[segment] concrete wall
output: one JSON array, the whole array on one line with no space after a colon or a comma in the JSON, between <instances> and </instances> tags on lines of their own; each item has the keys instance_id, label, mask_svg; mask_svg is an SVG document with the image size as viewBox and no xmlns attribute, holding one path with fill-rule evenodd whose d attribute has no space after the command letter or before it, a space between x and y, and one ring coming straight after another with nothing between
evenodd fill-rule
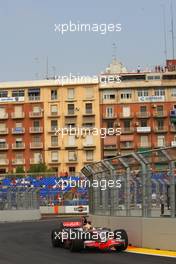
<instances>
[{"instance_id":1,"label":"concrete wall","mask_svg":"<svg viewBox=\"0 0 176 264\"><path fill-rule=\"evenodd\" d=\"M176 219L166 218L153 218L131 217L116 217L106 216L94 215L90 215L90 218L94 226L100 226L109 227L115 229L121 228L126 230L128 234L129 238L129 243L134 246L150 248L153 248L169 250L176 250Z\"/></svg>"},{"instance_id":2,"label":"concrete wall","mask_svg":"<svg viewBox=\"0 0 176 264\"><path fill-rule=\"evenodd\" d=\"M40 211L38 210L0 210L0 222L11 222L22 221L35 220L39 220L41 217Z\"/></svg>"}]
</instances>

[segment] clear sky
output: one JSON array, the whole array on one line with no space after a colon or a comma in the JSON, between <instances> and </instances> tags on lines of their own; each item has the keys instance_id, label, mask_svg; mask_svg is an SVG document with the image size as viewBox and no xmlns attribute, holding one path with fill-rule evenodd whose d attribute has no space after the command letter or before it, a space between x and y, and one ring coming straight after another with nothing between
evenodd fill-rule
<instances>
[{"instance_id":1,"label":"clear sky","mask_svg":"<svg viewBox=\"0 0 176 264\"><path fill-rule=\"evenodd\" d=\"M170 0L65 0L0 0L0 81L23 80L27 80L39 78L44 78L46 71L46 59L48 55L49 75L53 75L54 72L59 75L65 75L70 73L84 75L91 75L96 74L103 70L111 62L112 56L112 43L116 43L117 48L116 51L117 58L130 70L136 69L137 65L141 65L141 67L151 67L157 64L163 64L164 60L163 14L162 5L164 4L166 12L167 43L168 57L171 57L171 35ZM77 23L82 23L99 24L103 23L110 24L122 23L122 32L109 32L104 35L93 32L67 32L63 36L54 30L54 24L68 23L70 21ZM173 0L173 6L175 34L176 36L176 0Z\"/></svg>"}]
</instances>

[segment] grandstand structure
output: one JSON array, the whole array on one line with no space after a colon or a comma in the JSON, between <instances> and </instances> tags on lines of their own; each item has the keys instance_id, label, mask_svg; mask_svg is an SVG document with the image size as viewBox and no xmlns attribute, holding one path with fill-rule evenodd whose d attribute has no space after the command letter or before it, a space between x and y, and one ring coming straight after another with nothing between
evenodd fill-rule
<instances>
[{"instance_id":1,"label":"grandstand structure","mask_svg":"<svg viewBox=\"0 0 176 264\"><path fill-rule=\"evenodd\" d=\"M107 182L110 180L113 181L121 180L121 185L120 189L115 187L111 188L107 187L104 191L100 188L94 188L92 187L89 189L90 213L97 215L122 216L132 216L153 217L164 216L166 215L174 218L176 215L176 173L175 169L176 153L175 147L166 147L168 148L163 148L139 152L134 152L124 155L102 160L85 166L82 170L82 173L92 181L103 179ZM158 172L153 170L152 163L156 158L167 163L167 170L163 172Z\"/></svg>"}]
</instances>

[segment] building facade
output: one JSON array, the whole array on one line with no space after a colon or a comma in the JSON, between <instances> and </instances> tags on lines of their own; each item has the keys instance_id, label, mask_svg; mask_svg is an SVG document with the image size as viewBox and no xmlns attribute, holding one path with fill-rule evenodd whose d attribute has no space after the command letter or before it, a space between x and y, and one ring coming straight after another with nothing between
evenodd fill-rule
<instances>
[{"instance_id":1,"label":"building facade","mask_svg":"<svg viewBox=\"0 0 176 264\"><path fill-rule=\"evenodd\" d=\"M171 72L160 70L161 71L128 73L119 71L121 82L117 83L113 82L109 83L100 83L100 107L101 127L117 127L122 130L120 136L115 135L106 137L102 142L102 158L108 158L116 155L128 153L134 151L138 151L169 146L176 146L176 71ZM154 162L156 170L163 170L166 166L166 164L156 158ZM104 78L108 77L110 71L103 74Z\"/></svg>"},{"instance_id":2,"label":"building facade","mask_svg":"<svg viewBox=\"0 0 176 264\"><path fill-rule=\"evenodd\" d=\"M15 172L18 166L23 166L26 172L34 164L44 163L50 168L57 172L65 172L70 173L79 172L84 165L88 162L99 160L101 156L101 151L100 142L98 138L92 136L90 132L93 127L100 128L100 120L98 83L81 83L65 85L58 84L57 80L46 80L42 81L16 82L0 83L0 173L6 173ZM79 133L77 128L88 128Z\"/></svg>"}]
</instances>

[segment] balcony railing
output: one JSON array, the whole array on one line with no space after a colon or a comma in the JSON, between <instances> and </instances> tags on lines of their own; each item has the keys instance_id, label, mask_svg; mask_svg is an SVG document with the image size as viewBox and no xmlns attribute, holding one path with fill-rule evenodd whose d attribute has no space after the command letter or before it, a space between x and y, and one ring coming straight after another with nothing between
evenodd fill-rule
<instances>
[{"instance_id":1,"label":"balcony railing","mask_svg":"<svg viewBox=\"0 0 176 264\"><path fill-rule=\"evenodd\" d=\"M157 118L158 117L167 117L167 111L155 111L154 113L153 111L153 116Z\"/></svg>"},{"instance_id":2,"label":"balcony railing","mask_svg":"<svg viewBox=\"0 0 176 264\"><path fill-rule=\"evenodd\" d=\"M12 165L24 165L25 163L25 159L12 159Z\"/></svg>"},{"instance_id":3,"label":"balcony railing","mask_svg":"<svg viewBox=\"0 0 176 264\"><path fill-rule=\"evenodd\" d=\"M36 95L31 95L28 97L29 101L40 101L40 96L36 96L38 95L34 96Z\"/></svg>"},{"instance_id":4,"label":"balcony railing","mask_svg":"<svg viewBox=\"0 0 176 264\"><path fill-rule=\"evenodd\" d=\"M170 130L172 132L176 132L176 127L172 127L171 125Z\"/></svg>"},{"instance_id":5,"label":"balcony railing","mask_svg":"<svg viewBox=\"0 0 176 264\"><path fill-rule=\"evenodd\" d=\"M43 142L33 142L31 143L30 144L30 148L33 149L38 149L43 148Z\"/></svg>"},{"instance_id":6,"label":"balcony railing","mask_svg":"<svg viewBox=\"0 0 176 264\"><path fill-rule=\"evenodd\" d=\"M29 129L30 133L43 133L43 127L30 127L30 131Z\"/></svg>"},{"instance_id":7,"label":"balcony railing","mask_svg":"<svg viewBox=\"0 0 176 264\"><path fill-rule=\"evenodd\" d=\"M48 116L51 117L55 117L59 116L59 113L57 112L50 112Z\"/></svg>"},{"instance_id":8,"label":"balcony railing","mask_svg":"<svg viewBox=\"0 0 176 264\"><path fill-rule=\"evenodd\" d=\"M90 143L92 144L87 143L83 143L83 148L95 148L95 146L96 148L95 143Z\"/></svg>"},{"instance_id":9,"label":"balcony railing","mask_svg":"<svg viewBox=\"0 0 176 264\"><path fill-rule=\"evenodd\" d=\"M17 143L13 143L12 145L12 149L24 149L25 147L25 143L21 142Z\"/></svg>"},{"instance_id":10,"label":"balcony railing","mask_svg":"<svg viewBox=\"0 0 176 264\"><path fill-rule=\"evenodd\" d=\"M123 119L130 119L134 117L134 113L130 113L129 115L125 115L122 113L120 113L120 118Z\"/></svg>"},{"instance_id":11,"label":"balcony railing","mask_svg":"<svg viewBox=\"0 0 176 264\"><path fill-rule=\"evenodd\" d=\"M176 141L171 141L171 145L172 147L176 147Z\"/></svg>"},{"instance_id":12,"label":"balcony railing","mask_svg":"<svg viewBox=\"0 0 176 264\"><path fill-rule=\"evenodd\" d=\"M121 128L121 134L129 134L134 132L134 128L130 127L128 128Z\"/></svg>"},{"instance_id":13,"label":"balcony railing","mask_svg":"<svg viewBox=\"0 0 176 264\"><path fill-rule=\"evenodd\" d=\"M133 142L130 144L120 144L120 148L123 149L133 149L134 147L134 143Z\"/></svg>"},{"instance_id":14,"label":"balcony railing","mask_svg":"<svg viewBox=\"0 0 176 264\"><path fill-rule=\"evenodd\" d=\"M29 113L29 117L32 118L38 118L43 117L43 112L41 111L37 112L33 111Z\"/></svg>"},{"instance_id":15,"label":"balcony railing","mask_svg":"<svg viewBox=\"0 0 176 264\"><path fill-rule=\"evenodd\" d=\"M8 128L3 128L5 129L0 130L0 135L3 135L8 134L9 131Z\"/></svg>"},{"instance_id":16,"label":"balcony railing","mask_svg":"<svg viewBox=\"0 0 176 264\"><path fill-rule=\"evenodd\" d=\"M106 113L104 114L103 115L103 119L116 119L117 118L117 114L116 113L112 114L108 114Z\"/></svg>"},{"instance_id":17,"label":"balcony railing","mask_svg":"<svg viewBox=\"0 0 176 264\"><path fill-rule=\"evenodd\" d=\"M7 159L0 159L0 165L8 165L9 164L9 160Z\"/></svg>"},{"instance_id":18,"label":"balcony railing","mask_svg":"<svg viewBox=\"0 0 176 264\"><path fill-rule=\"evenodd\" d=\"M154 132L159 133L163 133L168 132L168 127L155 127L154 130Z\"/></svg>"},{"instance_id":19,"label":"balcony railing","mask_svg":"<svg viewBox=\"0 0 176 264\"><path fill-rule=\"evenodd\" d=\"M0 150L8 150L9 149L9 145L6 143L1 143L0 146Z\"/></svg>"},{"instance_id":20,"label":"balcony railing","mask_svg":"<svg viewBox=\"0 0 176 264\"><path fill-rule=\"evenodd\" d=\"M136 115L137 118L149 118L150 117L150 113L146 111L147 112L137 112Z\"/></svg>"},{"instance_id":21,"label":"balcony railing","mask_svg":"<svg viewBox=\"0 0 176 264\"><path fill-rule=\"evenodd\" d=\"M12 134L21 134L25 133L25 128L21 127L22 128L12 128Z\"/></svg>"},{"instance_id":22,"label":"balcony railing","mask_svg":"<svg viewBox=\"0 0 176 264\"><path fill-rule=\"evenodd\" d=\"M1 120L8 119L8 113L4 113L0 115L0 118Z\"/></svg>"},{"instance_id":23,"label":"balcony railing","mask_svg":"<svg viewBox=\"0 0 176 264\"><path fill-rule=\"evenodd\" d=\"M150 133L151 131L151 127L137 127L136 131L139 133Z\"/></svg>"},{"instance_id":24,"label":"balcony railing","mask_svg":"<svg viewBox=\"0 0 176 264\"><path fill-rule=\"evenodd\" d=\"M13 112L12 114L11 112L11 118L14 119L21 119L25 117L25 113L23 112L21 112L17 113Z\"/></svg>"},{"instance_id":25,"label":"balcony railing","mask_svg":"<svg viewBox=\"0 0 176 264\"><path fill-rule=\"evenodd\" d=\"M30 164L38 164L43 163L43 158L35 159L37 158L30 158Z\"/></svg>"}]
</instances>

